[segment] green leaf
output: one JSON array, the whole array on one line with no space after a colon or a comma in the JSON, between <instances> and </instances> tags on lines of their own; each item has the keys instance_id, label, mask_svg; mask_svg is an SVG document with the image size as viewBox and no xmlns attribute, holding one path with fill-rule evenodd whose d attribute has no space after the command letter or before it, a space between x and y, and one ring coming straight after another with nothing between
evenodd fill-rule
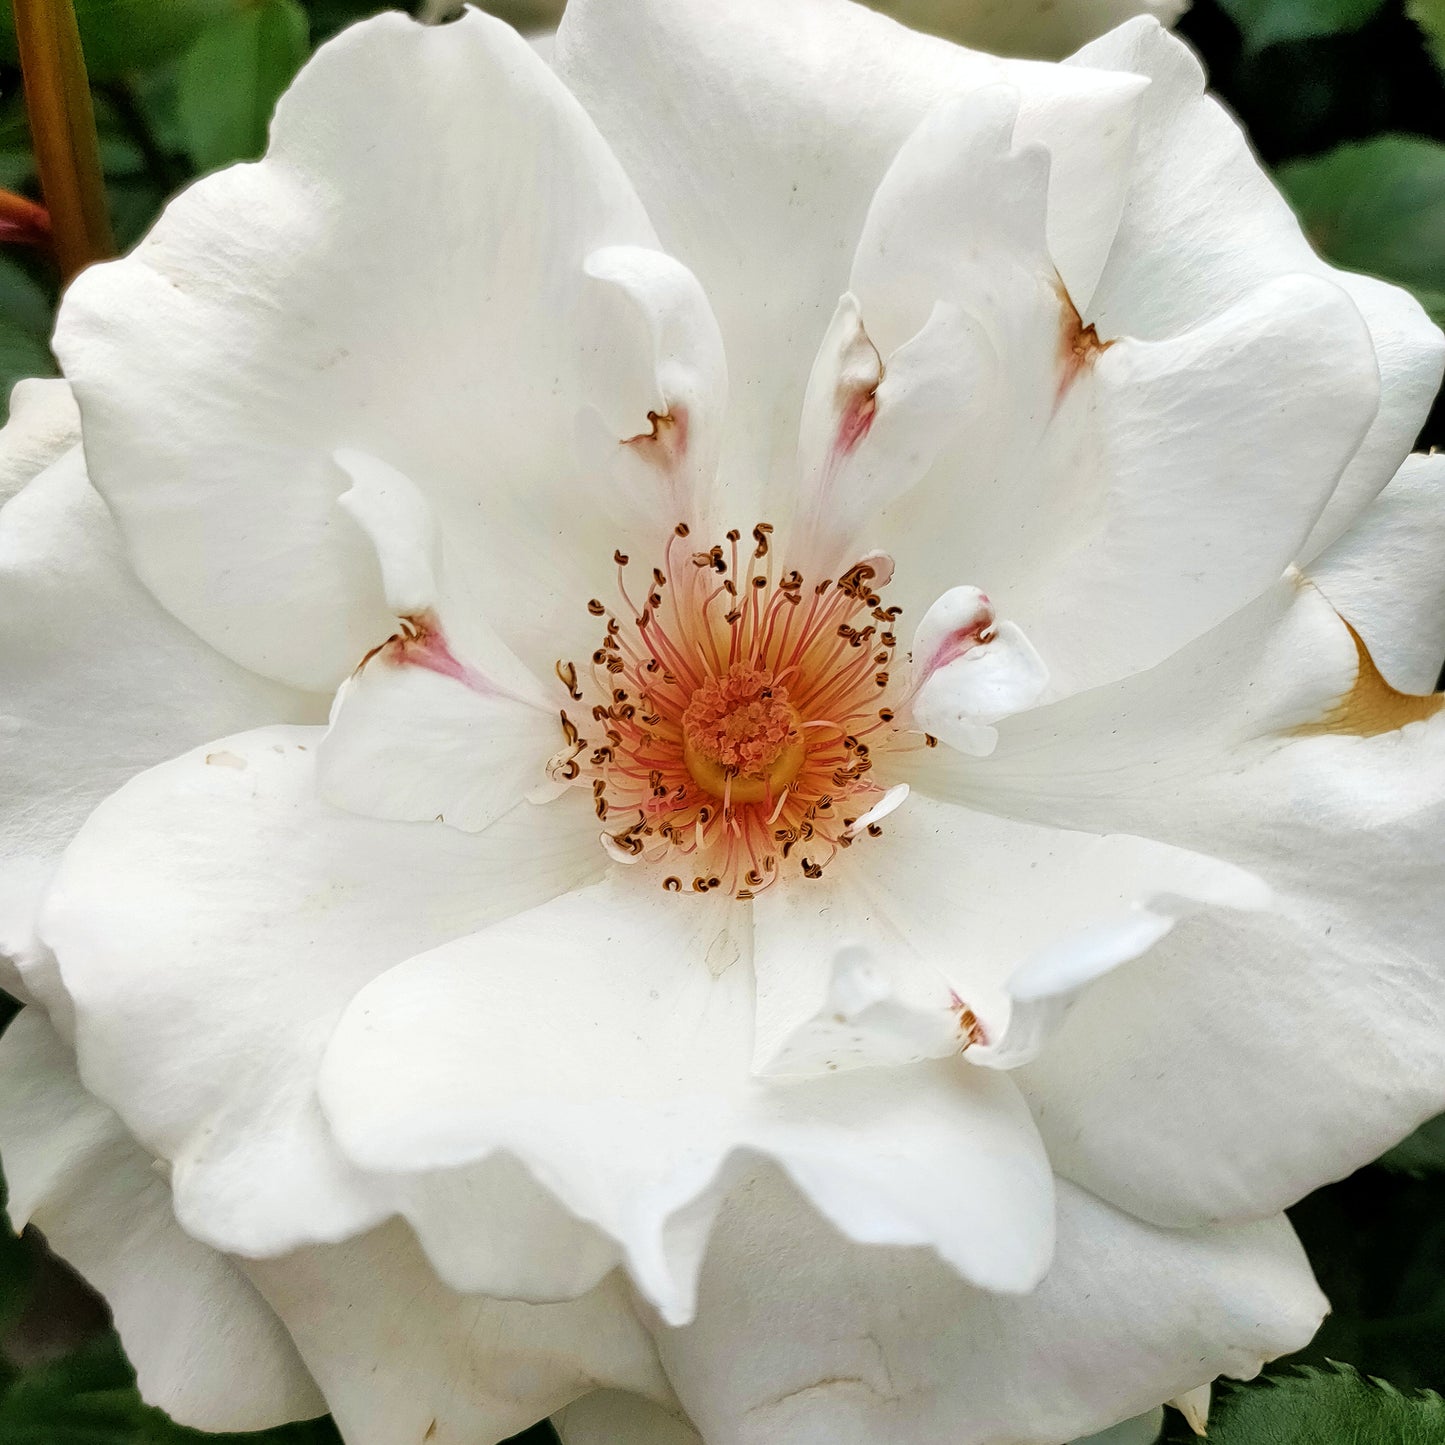
<instances>
[{"instance_id":1,"label":"green leaf","mask_svg":"<svg viewBox=\"0 0 1445 1445\"><path fill-rule=\"evenodd\" d=\"M1383 1167L1419 1178L1445 1174L1445 1114L1429 1121L1379 1159L1378 1163Z\"/></svg>"},{"instance_id":2,"label":"green leaf","mask_svg":"<svg viewBox=\"0 0 1445 1445\"><path fill-rule=\"evenodd\" d=\"M27 377L57 375L57 366L48 344L52 324L52 300L43 287L11 256L0 253L0 420L7 415L10 392L16 382Z\"/></svg>"},{"instance_id":3,"label":"green leaf","mask_svg":"<svg viewBox=\"0 0 1445 1445\"><path fill-rule=\"evenodd\" d=\"M243 0L74 0L87 68L93 80L105 80L147 69L180 55L196 38L207 24L238 8ZM13 18L9 3L0 8L0 60L13 64L17 59Z\"/></svg>"},{"instance_id":4,"label":"green leaf","mask_svg":"<svg viewBox=\"0 0 1445 1445\"><path fill-rule=\"evenodd\" d=\"M1239 28L1247 50L1256 52L1274 43L1292 41L1356 30L1365 25L1382 7L1385 0L1220 0L1220 4Z\"/></svg>"},{"instance_id":5,"label":"green leaf","mask_svg":"<svg viewBox=\"0 0 1445 1445\"><path fill-rule=\"evenodd\" d=\"M259 156L264 150L269 122L276 102L306 59L310 47L307 15L297 0L262 0L207 27L183 58L178 78L177 110L185 145L198 169L207 170Z\"/></svg>"},{"instance_id":6,"label":"green leaf","mask_svg":"<svg viewBox=\"0 0 1445 1445\"><path fill-rule=\"evenodd\" d=\"M1445 144L1415 136L1383 135L1361 143L1342 146L1322 156L1285 165L1276 176L1314 244L1332 262L1346 268L1365 272L1413 289L1427 309L1441 308L1445 283Z\"/></svg>"},{"instance_id":7,"label":"green leaf","mask_svg":"<svg viewBox=\"0 0 1445 1445\"><path fill-rule=\"evenodd\" d=\"M1407 12L1424 34L1427 46L1439 66L1445 70L1445 0L1407 0L1406 7Z\"/></svg>"},{"instance_id":8,"label":"green leaf","mask_svg":"<svg viewBox=\"0 0 1445 1445\"><path fill-rule=\"evenodd\" d=\"M1210 1415L1207 1445L1383 1445L1438 1445L1445 1440L1445 1400L1432 1392L1407 1397L1384 1382L1368 1379L1347 1365L1333 1365L1327 1369L1302 1368L1285 1375L1269 1377L1248 1386L1225 1388Z\"/></svg>"}]
</instances>

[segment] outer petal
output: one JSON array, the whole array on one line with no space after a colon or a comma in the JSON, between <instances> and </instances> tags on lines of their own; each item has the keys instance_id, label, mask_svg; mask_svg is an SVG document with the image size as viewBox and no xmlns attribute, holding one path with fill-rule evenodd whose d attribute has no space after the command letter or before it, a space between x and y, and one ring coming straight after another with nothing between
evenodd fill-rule
<instances>
[{"instance_id":1,"label":"outer petal","mask_svg":"<svg viewBox=\"0 0 1445 1445\"><path fill-rule=\"evenodd\" d=\"M573 0L558 31L558 72L588 108L634 179L667 247L693 269L714 302L727 347L733 404L722 466L737 507L776 506L775 493L755 489L791 473L803 390L814 354L846 283L849 265L872 194L899 145L935 104L984 85L1007 79L1024 91L1020 139L1045 142L1055 155L1052 249L1071 290L1087 298L1112 238L1132 147L1136 80L1094 76L1082 84L1068 70L1026 62L1004 62L916 34L845 0L738 0L725 6L697 0Z\"/></svg>"},{"instance_id":2,"label":"outer petal","mask_svg":"<svg viewBox=\"0 0 1445 1445\"><path fill-rule=\"evenodd\" d=\"M1006 1079L937 1065L769 1085L749 1078L753 986L730 902L666 894L652 881L621 875L398 966L359 996L333 1035L320 1085L327 1116L341 1145L361 1167L424 1174L471 1165L502 1150L517 1157L575 1212L617 1240L640 1287L670 1320L690 1317L696 1270L711 1220L743 1152L775 1157L839 1229L861 1240L931 1245L956 1269L997 1289L1028 1289L1046 1266L1052 1226L1048 1172Z\"/></svg>"},{"instance_id":3,"label":"outer petal","mask_svg":"<svg viewBox=\"0 0 1445 1445\"><path fill-rule=\"evenodd\" d=\"M1417 1123L1445 1107L1440 875L1445 867L1445 716L1431 700L1400 702L1364 664L1347 630L1314 589L1289 581L1239 618L1146 675L1003 723L998 751L984 764L911 778L915 788L941 787L986 806L1090 828L1117 827L1225 857L1256 872L1276 890L1272 909L1252 916L1202 915L1187 921L1143 960L1100 981L1075 1007L1047 1052L1022 1072L1058 1170L1144 1217L1179 1225L1268 1214L1375 1157ZM1390 710L1423 719L1388 732Z\"/></svg>"},{"instance_id":4,"label":"outer petal","mask_svg":"<svg viewBox=\"0 0 1445 1445\"><path fill-rule=\"evenodd\" d=\"M182 1233L172 1214L169 1191L148 1155L111 1112L85 1091L75 1073L73 1057L38 1009L29 1008L13 1021L0 1042L0 1147L8 1186L10 1222L17 1230L29 1222L105 1295L145 1399L184 1424L209 1431L249 1431L322 1414L327 1408L276 1317L232 1262Z\"/></svg>"},{"instance_id":5,"label":"outer petal","mask_svg":"<svg viewBox=\"0 0 1445 1445\"><path fill-rule=\"evenodd\" d=\"M68 392L60 382L22 386L23 404L0 438L0 466L40 471L0 512L0 905L0 952L29 966L38 960L33 921L41 890L73 833L94 806L133 774L203 740L262 723L323 717L325 702L271 683L230 663L166 614L131 573L110 515L87 481Z\"/></svg>"},{"instance_id":6,"label":"outer petal","mask_svg":"<svg viewBox=\"0 0 1445 1445\"><path fill-rule=\"evenodd\" d=\"M575 1402L553 1418L552 1423L565 1445L702 1445L701 1437L684 1421L671 1412L639 1397L612 1391L598 1391Z\"/></svg>"},{"instance_id":7,"label":"outer petal","mask_svg":"<svg viewBox=\"0 0 1445 1445\"><path fill-rule=\"evenodd\" d=\"M394 1222L363 1237L247 1265L254 1282L284 1321L322 1389L347 1445L494 1445L598 1385L660 1396L668 1394L650 1342L635 1315L626 1290L615 1276L578 1301L538 1305L453 1293L438 1280L404 1225Z\"/></svg>"},{"instance_id":8,"label":"outer petal","mask_svg":"<svg viewBox=\"0 0 1445 1445\"><path fill-rule=\"evenodd\" d=\"M26 379L17 383L11 393L8 419L0 436L0 506L79 441L80 431L78 411L68 383L57 379Z\"/></svg>"},{"instance_id":9,"label":"outer petal","mask_svg":"<svg viewBox=\"0 0 1445 1445\"><path fill-rule=\"evenodd\" d=\"M1133 1417L1086 1438L1075 1441L1073 1445L1153 1445L1161 1436L1164 1420L1164 1412L1162 1406Z\"/></svg>"},{"instance_id":10,"label":"outer petal","mask_svg":"<svg viewBox=\"0 0 1445 1445\"><path fill-rule=\"evenodd\" d=\"M1329 268L1313 254L1291 210L1262 170L1238 124L1204 90L1203 70L1188 48L1147 18L1139 18L1083 49L1071 64L1139 72L1152 80L1143 107L1138 155L1118 234L1088 316L1103 333L1157 338L1174 334L1228 307L1274 276L1311 272L1328 276L1351 294L1371 331L1381 379L1381 409L1368 435L1300 555L1308 559L1340 535L1392 476L1410 450L1441 379L1445 342L1416 301L1397 287Z\"/></svg>"},{"instance_id":11,"label":"outer petal","mask_svg":"<svg viewBox=\"0 0 1445 1445\"><path fill-rule=\"evenodd\" d=\"M1361 636L1385 680L1402 692L1423 694L1435 690L1445 656L1445 454L1411 457L1356 525L1310 566L1310 577Z\"/></svg>"},{"instance_id":12,"label":"outer petal","mask_svg":"<svg viewBox=\"0 0 1445 1445\"><path fill-rule=\"evenodd\" d=\"M558 609L586 601L591 557L605 577L614 533L604 489L584 487L572 441L577 416L597 393L616 398L617 339L590 333L585 258L599 246L655 244L652 231L627 181L587 117L525 41L500 22L470 9L454 24L426 28L394 13L357 25L320 50L279 105L267 158L208 177L175 200L149 237L126 259L90 270L68 293L55 341L82 404L96 484L115 510L142 576L167 606L216 646L264 673L328 691L392 628L367 540L334 506L348 479L332 455L339 446L366 453L409 475L433 503L448 547L471 565L486 612L519 648L556 646ZM648 366L628 365L646 384L634 397L635 416L615 441L646 430L657 386Z\"/></svg>"},{"instance_id":13,"label":"outer petal","mask_svg":"<svg viewBox=\"0 0 1445 1445\"><path fill-rule=\"evenodd\" d=\"M220 1247L248 1254L279 1252L313 1240L343 1237L382 1218L396 1202L337 1155L314 1103L314 1071L333 1021L358 989L392 963L588 879L601 857L592 832L566 799L539 809L528 803L478 837L437 825L384 824L331 809L316 797L314 757L320 729L272 728L217 742L138 777L95 811L67 854L48 898L44 929L77 1007L79 1060L86 1084L112 1104L148 1147L172 1161L177 1214L188 1229Z\"/></svg>"},{"instance_id":14,"label":"outer petal","mask_svg":"<svg viewBox=\"0 0 1445 1445\"><path fill-rule=\"evenodd\" d=\"M679 1397L709 1445L870 1445L886 1440L947 1440L962 1445L1050 1445L1096 1429L1222 1372L1249 1377L1267 1360L1309 1340L1325 1310L1302 1250L1284 1218L1198 1232L1162 1231L1141 1223L1068 1185L1060 1191L1060 1243L1054 1267L1036 1292L1015 1299L973 1290L917 1252L860 1249L831 1235L772 1179L759 1178L737 1194L723 1214L703 1273L698 1320L689 1328L658 1332L659 1351Z\"/></svg>"}]
</instances>

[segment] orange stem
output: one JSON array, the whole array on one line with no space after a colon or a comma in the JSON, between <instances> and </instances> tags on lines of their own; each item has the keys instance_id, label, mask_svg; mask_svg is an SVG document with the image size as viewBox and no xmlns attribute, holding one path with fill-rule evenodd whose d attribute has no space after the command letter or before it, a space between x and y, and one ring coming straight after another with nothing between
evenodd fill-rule
<instances>
[{"instance_id":1,"label":"orange stem","mask_svg":"<svg viewBox=\"0 0 1445 1445\"><path fill-rule=\"evenodd\" d=\"M115 254L102 174L92 103L72 0L12 0L31 136L57 261L64 283L89 264Z\"/></svg>"}]
</instances>

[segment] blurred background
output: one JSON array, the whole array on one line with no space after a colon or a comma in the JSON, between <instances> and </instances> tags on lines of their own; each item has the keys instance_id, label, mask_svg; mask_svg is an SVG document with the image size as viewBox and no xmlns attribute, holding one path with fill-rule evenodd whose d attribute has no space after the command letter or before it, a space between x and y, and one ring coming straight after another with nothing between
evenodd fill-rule
<instances>
[{"instance_id":1,"label":"blurred background","mask_svg":"<svg viewBox=\"0 0 1445 1445\"><path fill-rule=\"evenodd\" d=\"M1215 89L1239 116L1318 249L1332 262L1406 286L1445 324L1445 0L1197 0L1178 27L1206 62ZM1421 1445L1445 1441L1445 1402L1411 1399L1363 1383L1337 1361L1404 1392L1445 1391L1445 1121L1435 1121L1374 1166L1303 1201L1292 1214L1335 1311L1302 1361L1316 1374L1280 1367L1268 1384L1223 1393L1209 1432L1218 1445ZM143 234L169 195L200 173L260 154L273 103L314 47L347 23L385 7L365 0L77 0L117 242L124 249ZM14 1238L0 1221L0 1445L169 1445L218 1439L262 1445L340 1445L330 1422L317 1421L259 1435L215 1437L184 1430L142 1405L101 1301L49 1254L33 1230ZM43 251L0 246L0 398L18 378L56 372L48 343L58 292L57 274ZM38 198L8 2L0 2L0 187ZM910 21L968 41L978 37L979 0L899 0ZM546 0L499 0L488 7L528 32L554 25L561 6ZM1445 407L1437 400L1420 445L1445 447ZM1181 1417L1170 1415L1168 1440L1192 1439ZM542 1426L519 1439L537 1445L556 1438ZM1045 55L1058 36L1041 34L1035 50ZM1328 1398L1328 1428L1311 1414ZM434 19L447 0L421 0ZM0 994L0 1023L15 1007Z\"/></svg>"}]
</instances>

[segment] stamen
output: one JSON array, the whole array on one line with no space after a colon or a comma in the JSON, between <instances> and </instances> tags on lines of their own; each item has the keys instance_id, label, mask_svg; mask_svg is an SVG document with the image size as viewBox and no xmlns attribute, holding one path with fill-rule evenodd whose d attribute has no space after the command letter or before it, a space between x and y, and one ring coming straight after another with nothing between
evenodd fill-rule
<instances>
[{"instance_id":1,"label":"stamen","mask_svg":"<svg viewBox=\"0 0 1445 1445\"><path fill-rule=\"evenodd\" d=\"M621 611L612 616L598 598L586 604L591 618L607 616L606 635L592 656L591 718L602 724L606 740L590 748L564 710L561 715L565 747L549 768L552 778L590 786L606 852L618 863L654 865L689 856L696 861L661 878L665 890L705 893L721 887L747 902L788 872L815 880L838 851L871 834L894 798L871 780L870 748L909 736L891 708L878 706L895 643L896 608L882 609L878 591L892 575L892 561L878 553L811 587L798 570L774 566L773 526L761 521L750 530L754 546L742 572L738 528L704 551L672 551L690 532L685 523L671 529L641 608L632 601L622 576L630 558L615 552ZM558 676L574 702L585 698L575 666L559 662Z\"/></svg>"}]
</instances>

